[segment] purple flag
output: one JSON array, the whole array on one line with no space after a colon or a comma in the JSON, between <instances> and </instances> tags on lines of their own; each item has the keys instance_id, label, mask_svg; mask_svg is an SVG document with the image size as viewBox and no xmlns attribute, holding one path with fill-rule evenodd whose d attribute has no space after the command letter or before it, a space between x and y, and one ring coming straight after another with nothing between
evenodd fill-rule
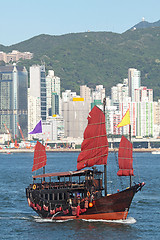
<instances>
[{"instance_id":1,"label":"purple flag","mask_svg":"<svg viewBox=\"0 0 160 240\"><path fill-rule=\"evenodd\" d=\"M42 124L41 119L37 124L33 130L34 131L29 132L29 134L43 133L42 132Z\"/></svg>"}]
</instances>

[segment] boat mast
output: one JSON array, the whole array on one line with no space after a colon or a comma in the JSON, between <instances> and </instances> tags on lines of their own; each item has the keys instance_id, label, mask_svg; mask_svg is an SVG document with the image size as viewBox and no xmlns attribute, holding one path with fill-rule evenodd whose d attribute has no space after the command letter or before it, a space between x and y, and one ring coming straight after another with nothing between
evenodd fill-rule
<instances>
[{"instance_id":1,"label":"boat mast","mask_svg":"<svg viewBox=\"0 0 160 240\"><path fill-rule=\"evenodd\" d=\"M43 174L45 174L45 166L43 166ZM44 147L44 139L42 137L42 144ZM43 181L45 181L45 177L44 176Z\"/></svg>"},{"instance_id":2,"label":"boat mast","mask_svg":"<svg viewBox=\"0 0 160 240\"><path fill-rule=\"evenodd\" d=\"M131 143L131 124L129 124L129 140ZM132 176L130 176L130 188L132 185Z\"/></svg>"},{"instance_id":3,"label":"boat mast","mask_svg":"<svg viewBox=\"0 0 160 240\"><path fill-rule=\"evenodd\" d=\"M107 166L108 165L104 164L104 183L105 197L107 194ZM103 101L103 111L105 117L105 110L106 102L106 98L104 98Z\"/></svg>"},{"instance_id":4,"label":"boat mast","mask_svg":"<svg viewBox=\"0 0 160 240\"><path fill-rule=\"evenodd\" d=\"M43 168L43 174L45 174L45 165ZM43 181L45 181L45 177L44 176Z\"/></svg>"}]
</instances>

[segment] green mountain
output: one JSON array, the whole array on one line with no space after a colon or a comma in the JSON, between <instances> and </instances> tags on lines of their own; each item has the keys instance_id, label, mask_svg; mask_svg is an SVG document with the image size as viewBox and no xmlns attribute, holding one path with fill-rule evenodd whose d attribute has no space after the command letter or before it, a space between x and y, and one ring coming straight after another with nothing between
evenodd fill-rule
<instances>
[{"instance_id":1,"label":"green mountain","mask_svg":"<svg viewBox=\"0 0 160 240\"><path fill-rule=\"evenodd\" d=\"M157 22L150 23L147 21L143 20L137 24L130 29L137 28L135 29L143 28L147 28L160 27L160 20L156 21Z\"/></svg>"},{"instance_id":2,"label":"green mountain","mask_svg":"<svg viewBox=\"0 0 160 240\"><path fill-rule=\"evenodd\" d=\"M13 50L26 51L34 52L34 58L31 60L20 61L19 64L24 64L29 70L29 66L36 64L41 64L45 62L46 70L52 69L55 71L55 75L61 77L61 82L62 90L66 89L70 89L79 93L79 86L85 84L92 88L102 83L106 89L106 95L110 95L110 91L111 87L127 78L128 72L128 68L136 68L141 71L141 77L142 81L141 85L154 89L154 99L157 100L160 96L160 27L154 28L140 29L134 30L129 30L124 33L120 34L109 32L96 32L74 33L58 36L40 35L14 45L7 47L0 45L0 51L9 52Z\"/></svg>"}]
</instances>

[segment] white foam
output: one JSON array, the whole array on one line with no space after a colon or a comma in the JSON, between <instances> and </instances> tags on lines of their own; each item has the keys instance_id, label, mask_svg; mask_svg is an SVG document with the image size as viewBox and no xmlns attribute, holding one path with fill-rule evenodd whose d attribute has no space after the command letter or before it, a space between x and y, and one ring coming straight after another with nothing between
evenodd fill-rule
<instances>
[{"instance_id":1,"label":"white foam","mask_svg":"<svg viewBox=\"0 0 160 240\"><path fill-rule=\"evenodd\" d=\"M128 224L132 224L136 223L136 220L132 217L130 217L125 220L101 220L103 219L95 220L91 219L85 220L87 219L82 219L83 221L94 222L100 222L111 223L115 223Z\"/></svg>"},{"instance_id":2,"label":"white foam","mask_svg":"<svg viewBox=\"0 0 160 240\"><path fill-rule=\"evenodd\" d=\"M46 219L44 219L38 216L33 216L33 217L36 223L37 222L41 223L45 222L43 223L50 222L62 223L65 222L72 221L72 219L62 220Z\"/></svg>"},{"instance_id":3,"label":"white foam","mask_svg":"<svg viewBox=\"0 0 160 240\"><path fill-rule=\"evenodd\" d=\"M103 219L95 220L91 219L85 220L87 219L80 219L87 222L97 222L112 223L128 224L132 224L136 223L136 219L132 218L134 217L130 217L125 220L101 220ZM35 221L36 222L41 223L45 222L44 223L48 222L52 223L50 222L61 223L71 221L73 221L73 219L62 220L46 219L42 219L41 217L37 216L33 216L33 217Z\"/></svg>"},{"instance_id":4,"label":"white foam","mask_svg":"<svg viewBox=\"0 0 160 240\"><path fill-rule=\"evenodd\" d=\"M18 217L0 217L0 219L6 219L4 220L8 219L12 219L25 220L29 220L31 218L26 217L22 217L16 216Z\"/></svg>"}]
</instances>

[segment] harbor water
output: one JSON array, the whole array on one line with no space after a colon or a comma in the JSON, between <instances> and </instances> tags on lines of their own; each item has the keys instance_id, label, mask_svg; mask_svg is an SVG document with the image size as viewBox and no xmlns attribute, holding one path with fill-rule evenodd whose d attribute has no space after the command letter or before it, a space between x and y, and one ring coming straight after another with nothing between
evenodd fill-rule
<instances>
[{"instance_id":1,"label":"harbor water","mask_svg":"<svg viewBox=\"0 0 160 240\"><path fill-rule=\"evenodd\" d=\"M28 205L25 193L25 189L32 181L32 174L33 153L18 153L6 154L0 153L0 161L1 165L0 169L0 239L12 239L16 240L27 239L32 239L36 240L43 239L47 240L54 239L65 240L72 239L84 240L119 239L148 239L148 240L152 239L156 240L160 239L160 212L160 179L159 175L160 171L160 155L148 153L134 153L134 172L136 176L133 181L137 182L141 181L146 183L142 190L135 195L126 221L93 221L89 220L87 221L81 220L59 221L45 220L40 218ZM72 170L76 170L76 161L78 153L54 152L56 153L47 153L47 161L46 172L56 172ZM128 187L129 183L129 179L127 177L120 180L116 175L117 169L117 161L114 159L118 157L113 153L109 153L107 169L108 187L108 193L112 193L119 189ZM101 165L100 169L104 169Z\"/></svg>"}]
</instances>

